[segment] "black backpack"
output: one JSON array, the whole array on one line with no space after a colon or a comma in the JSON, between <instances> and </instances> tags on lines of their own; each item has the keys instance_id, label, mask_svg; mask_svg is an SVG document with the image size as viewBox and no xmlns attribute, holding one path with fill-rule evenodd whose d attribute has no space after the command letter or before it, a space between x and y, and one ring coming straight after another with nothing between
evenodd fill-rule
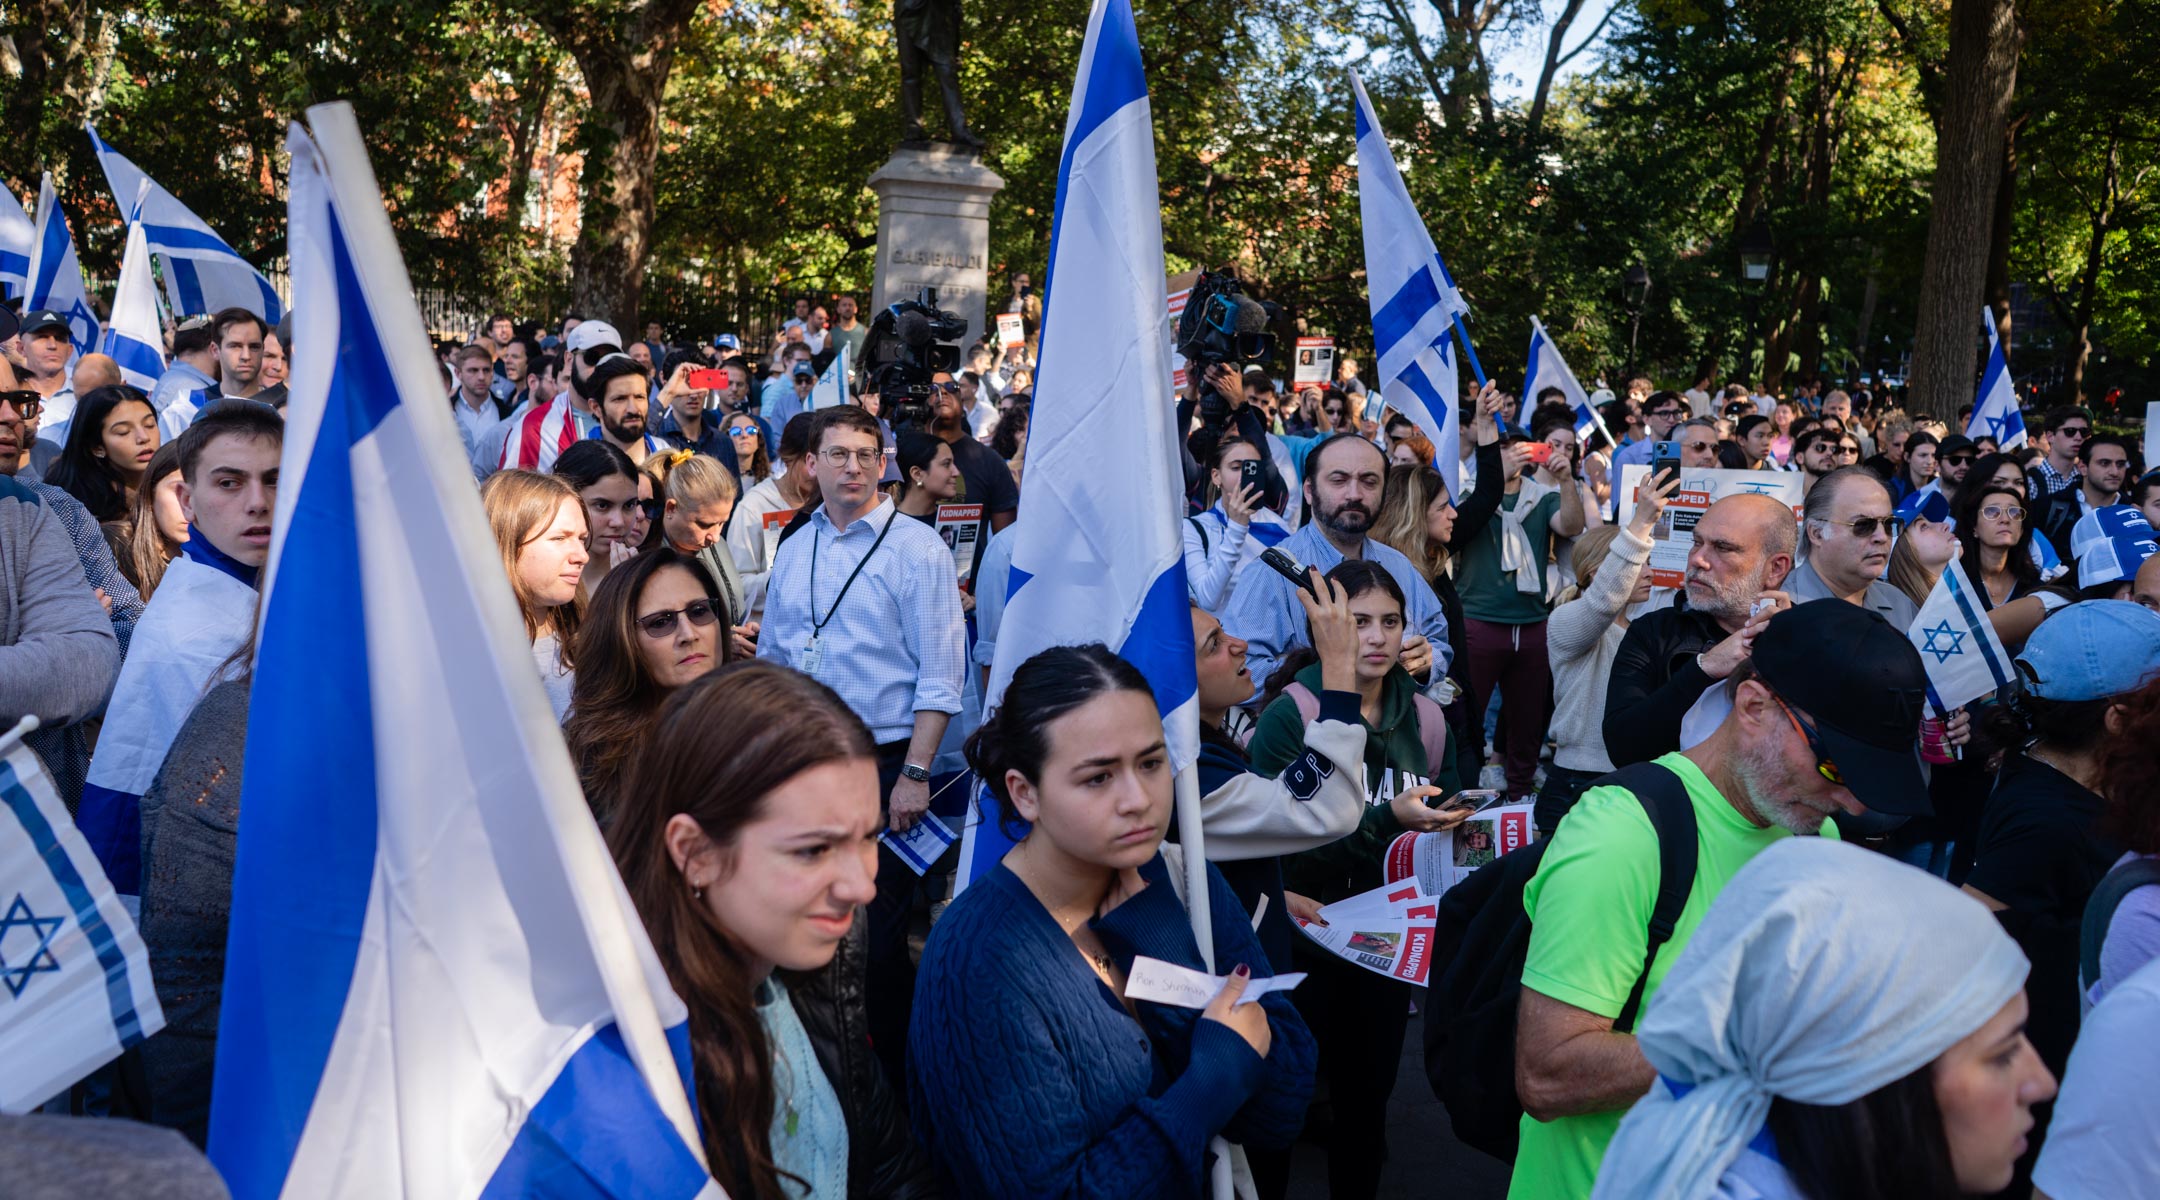
<instances>
[{"instance_id":1,"label":"black backpack","mask_svg":"<svg viewBox=\"0 0 2160 1200\"><path fill-rule=\"evenodd\" d=\"M1523 907L1524 890L1539 868L1547 842L1541 840L1501 856L1447 891L1438 906L1432 962L1446 964L1430 981L1422 1011L1426 1073L1438 1099L1448 1111L1456 1139L1510 1163L1516 1157L1522 1108L1515 1089L1517 1008L1532 924ZM1648 947L1642 971L1613 1027L1619 1033L1633 1030L1650 969L1684 909L1696 875L1697 833L1695 815L1683 781L1674 772L1651 761L1627 766L1588 785L1626 787L1644 805L1660 842L1660 888L1648 925Z\"/></svg>"}]
</instances>

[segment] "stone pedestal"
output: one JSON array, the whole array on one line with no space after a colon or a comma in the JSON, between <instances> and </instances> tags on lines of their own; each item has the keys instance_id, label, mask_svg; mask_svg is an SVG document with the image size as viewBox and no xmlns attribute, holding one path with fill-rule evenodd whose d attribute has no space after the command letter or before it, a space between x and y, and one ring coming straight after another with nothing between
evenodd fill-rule
<instances>
[{"instance_id":1,"label":"stone pedestal","mask_svg":"<svg viewBox=\"0 0 2160 1200\"><path fill-rule=\"evenodd\" d=\"M863 315L866 321L889 304L914 298L925 284L938 289L938 307L962 315L967 321L966 342L971 343L984 333L989 205L1005 182L970 150L935 142L923 148L902 147L869 179L869 186L878 194L880 211L871 311Z\"/></svg>"}]
</instances>

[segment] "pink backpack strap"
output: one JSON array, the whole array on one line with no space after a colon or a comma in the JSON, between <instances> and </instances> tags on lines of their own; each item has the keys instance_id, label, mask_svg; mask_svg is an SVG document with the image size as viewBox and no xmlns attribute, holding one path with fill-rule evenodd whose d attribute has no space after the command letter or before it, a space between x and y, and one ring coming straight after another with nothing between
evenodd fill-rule
<instances>
[{"instance_id":1,"label":"pink backpack strap","mask_svg":"<svg viewBox=\"0 0 2160 1200\"><path fill-rule=\"evenodd\" d=\"M1309 688L1300 682L1293 682L1284 688L1282 694L1292 699L1300 714L1301 722L1308 725L1317 719L1319 712L1319 697Z\"/></svg>"},{"instance_id":2,"label":"pink backpack strap","mask_svg":"<svg viewBox=\"0 0 2160 1200\"><path fill-rule=\"evenodd\" d=\"M1431 780L1439 777L1447 760L1448 750L1448 727L1444 709L1434 700L1421 690L1414 694L1414 711L1421 739L1428 758L1426 776Z\"/></svg>"}]
</instances>

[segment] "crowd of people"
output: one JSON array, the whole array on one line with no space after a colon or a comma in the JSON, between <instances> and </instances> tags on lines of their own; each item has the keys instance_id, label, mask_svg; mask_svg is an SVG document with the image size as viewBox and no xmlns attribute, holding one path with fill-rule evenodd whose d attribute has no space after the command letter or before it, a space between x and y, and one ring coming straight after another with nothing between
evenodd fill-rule
<instances>
[{"instance_id":1,"label":"crowd of people","mask_svg":"<svg viewBox=\"0 0 2160 1200\"><path fill-rule=\"evenodd\" d=\"M1242 1188L1283 1197L1301 1137L1324 1153L1329 1195L1377 1196L1398 1069L1415 1013L1431 1048L1451 967L1506 978L1505 1041L1467 1067L1491 1079L1489 1118L1512 1124L1512 1197L2118 1197L2160 1194L2160 1129L2144 1096L2160 1044L2160 750L2160 474L2079 406L2036 414L2032 445L2002 447L1845 390L1624 386L1588 425L1557 392L1523 401L1488 383L1462 403L1457 442L1438 447L1342 359L1335 381L1283 392L1265 368L1198 363L1181 398L1184 563L1202 730L1197 766L1216 995L1188 1008L1127 994L1142 959L1208 969L1191 923L1169 745L1147 678L1102 645L1059 646L1020 664L995 707L985 703L1024 492L1031 349L978 341L919 395L886 398L859 378L821 400L817 383L868 327L849 298L802 302L771 346L497 316L441 354L445 436L470 466L535 666L591 809L688 1018L698 1129L715 1179L739 1198L1200 1195L1226 1152ZM114 886L137 910L167 1028L33 1117L133 1118L206 1142L245 748L254 617L275 511L292 331L236 309L177 322L163 378L138 390L102 355L73 356L58 313L0 320L0 727L37 715L31 741ZM1537 841L1486 866L1519 929L1512 958L1437 964L1428 990L1356 966L1298 933L1330 904L1381 887L1394 838L1462 826L1482 793L1531 806ZM1953 562L2012 663L1997 695L1940 712L1913 625ZM1680 587L1654 587L1648 564L1685 482L1707 470L1797 475L1799 507L1742 489L1699 512ZM1016 847L955 896L957 846L891 838L959 825L977 791ZM1303 983L1246 1000L1255 981L1297 971ZM1017 281L1009 307L1036 320L1040 303Z\"/></svg>"}]
</instances>

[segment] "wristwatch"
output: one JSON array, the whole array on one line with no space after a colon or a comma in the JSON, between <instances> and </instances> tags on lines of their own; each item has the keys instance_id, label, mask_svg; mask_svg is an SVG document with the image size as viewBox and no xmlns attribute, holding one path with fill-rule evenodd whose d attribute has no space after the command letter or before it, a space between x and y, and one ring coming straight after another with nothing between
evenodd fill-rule
<instances>
[{"instance_id":1,"label":"wristwatch","mask_svg":"<svg viewBox=\"0 0 2160 1200\"><path fill-rule=\"evenodd\" d=\"M902 765L900 772L905 778L919 782L927 782L931 778L928 768L910 763Z\"/></svg>"}]
</instances>

